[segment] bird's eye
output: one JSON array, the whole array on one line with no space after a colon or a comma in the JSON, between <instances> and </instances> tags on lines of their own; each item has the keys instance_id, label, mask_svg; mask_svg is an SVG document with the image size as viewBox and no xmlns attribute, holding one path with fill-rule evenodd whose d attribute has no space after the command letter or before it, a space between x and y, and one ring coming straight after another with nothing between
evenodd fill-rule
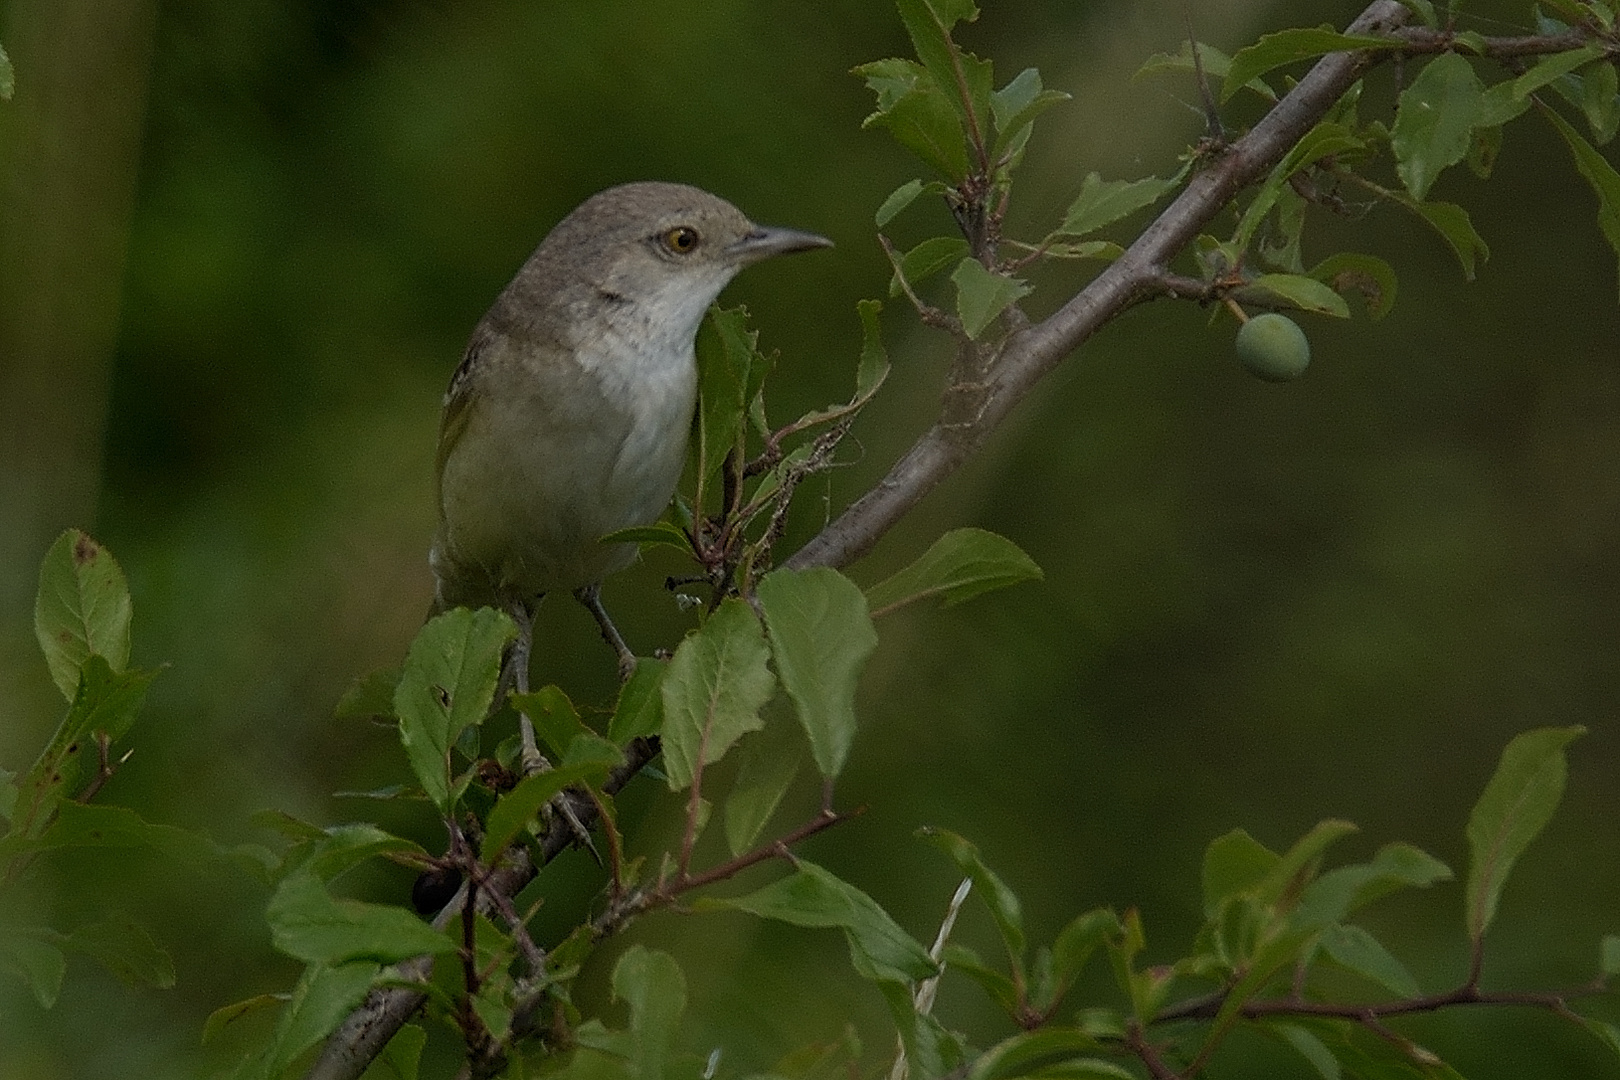
<instances>
[{"instance_id":1,"label":"bird's eye","mask_svg":"<svg viewBox=\"0 0 1620 1080\"><path fill-rule=\"evenodd\" d=\"M669 252L679 255L685 255L695 250L699 243L699 236L696 230L689 227L684 226L671 229L662 234L660 240L662 244Z\"/></svg>"}]
</instances>

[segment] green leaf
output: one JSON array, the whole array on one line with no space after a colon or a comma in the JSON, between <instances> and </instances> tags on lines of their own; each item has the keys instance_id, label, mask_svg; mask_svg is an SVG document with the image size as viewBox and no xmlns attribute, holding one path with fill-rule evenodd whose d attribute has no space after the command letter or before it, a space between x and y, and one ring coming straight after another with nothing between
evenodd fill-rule
<instances>
[{"instance_id":1,"label":"green leaf","mask_svg":"<svg viewBox=\"0 0 1620 1080\"><path fill-rule=\"evenodd\" d=\"M666 670L660 688L664 714L662 746L670 790L678 791L690 786L703 767L718 760L740 736L763 725L758 712L774 693L775 681L767 666L768 649L762 628L747 602L728 598L698 631L688 636L677 649Z\"/></svg>"},{"instance_id":2,"label":"green leaf","mask_svg":"<svg viewBox=\"0 0 1620 1080\"><path fill-rule=\"evenodd\" d=\"M1341 1080L1343 1073L1338 1061L1330 1049L1312 1032L1298 1023L1273 1021L1265 1025L1277 1034L1303 1057L1324 1080Z\"/></svg>"},{"instance_id":3,"label":"green leaf","mask_svg":"<svg viewBox=\"0 0 1620 1080\"><path fill-rule=\"evenodd\" d=\"M960 261L970 250L967 241L959 237L942 236L924 240L901 256L897 272L891 278L889 295L896 296L902 292L902 278L914 288L923 281Z\"/></svg>"},{"instance_id":4,"label":"green leaf","mask_svg":"<svg viewBox=\"0 0 1620 1080\"><path fill-rule=\"evenodd\" d=\"M572 740L562 757L561 764L566 766L579 765L593 765L601 771L604 779L607 772L625 764L625 755L617 745L604 737L588 730Z\"/></svg>"},{"instance_id":5,"label":"green leaf","mask_svg":"<svg viewBox=\"0 0 1620 1080\"><path fill-rule=\"evenodd\" d=\"M1463 159L1471 147L1474 129L1482 117L1484 88L1468 60L1455 53L1445 53L1431 60L1401 95L1390 142L1397 158L1397 172L1411 197L1422 201L1439 173Z\"/></svg>"},{"instance_id":6,"label":"green leaf","mask_svg":"<svg viewBox=\"0 0 1620 1080\"><path fill-rule=\"evenodd\" d=\"M934 1080L957 1074L964 1066L965 1052L961 1038L945 1030L931 1014L917 1011L910 984L898 980L885 978L876 982L900 1037L911 1075Z\"/></svg>"},{"instance_id":7,"label":"green leaf","mask_svg":"<svg viewBox=\"0 0 1620 1080\"><path fill-rule=\"evenodd\" d=\"M661 546L673 548L684 553L691 553L691 541L677 525L667 521L658 521L651 525L631 527L610 532L600 539L605 543L634 543L648 547Z\"/></svg>"},{"instance_id":8,"label":"green leaf","mask_svg":"<svg viewBox=\"0 0 1620 1080\"><path fill-rule=\"evenodd\" d=\"M127 984L162 989L172 988L175 984L175 973L172 960L144 929L126 918L121 917L116 920L86 924L77 928L61 942L66 948L90 957Z\"/></svg>"},{"instance_id":9,"label":"green leaf","mask_svg":"<svg viewBox=\"0 0 1620 1080\"><path fill-rule=\"evenodd\" d=\"M724 810L724 826L728 845L733 855L740 855L749 850L774 813L798 773L803 747L797 736L800 728L783 718L769 720L762 730L744 742L741 751L742 758L737 777L727 797Z\"/></svg>"},{"instance_id":10,"label":"green leaf","mask_svg":"<svg viewBox=\"0 0 1620 1080\"><path fill-rule=\"evenodd\" d=\"M1320 938L1321 948L1338 964L1379 984L1403 998L1409 999L1421 996L1421 989L1407 969L1379 942L1368 932L1358 926L1334 925L1324 930Z\"/></svg>"},{"instance_id":11,"label":"green leaf","mask_svg":"<svg viewBox=\"0 0 1620 1080\"><path fill-rule=\"evenodd\" d=\"M882 306L879 301L867 299L857 302L857 312L863 329L863 344L857 368L855 393L848 402L811 411L777 434L778 441L788 434L796 434L818 425L844 420L861 410L880 389L889 374L890 365L882 343L879 315ZM802 442L776 465L750 496L750 504L762 505L779 486L783 475L802 465L814 444ZM891 287L898 292L900 280L898 276L891 279Z\"/></svg>"},{"instance_id":12,"label":"green leaf","mask_svg":"<svg viewBox=\"0 0 1620 1080\"><path fill-rule=\"evenodd\" d=\"M937 967L924 948L901 929L885 911L865 893L815 864L799 859L795 872L747 895L729 898L704 898L693 905L698 908L739 910L801 927L842 929L846 933L857 972L866 978L906 983L936 975Z\"/></svg>"},{"instance_id":13,"label":"green leaf","mask_svg":"<svg viewBox=\"0 0 1620 1080\"><path fill-rule=\"evenodd\" d=\"M1327 257L1309 271L1310 277L1325 284L1342 295L1354 291L1361 294L1365 302L1368 317L1374 320L1381 319L1393 309L1397 290L1397 279L1391 264L1377 256L1346 252Z\"/></svg>"},{"instance_id":14,"label":"green leaf","mask_svg":"<svg viewBox=\"0 0 1620 1080\"><path fill-rule=\"evenodd\" d=\"M1613 63L1603 62L1592 66L1582 77L1583 87L1582 109L1597 145L1604 145L1613 139L1620 126L1620 74Z\"/></svg>"},{"instance_id":15,"label":"green leaf","mask_svg":"<svg viewBox=\"0 0 1620 1080\"><path fill-rule=\"evenodd\" d=\"M122 807L64 801L57 809L56 818L32 846L36 850L75 848L147 848L172 859L191 870L205 870L217 865L224 853L207 838L189 831L145 821L135 811Z\"/></svg>"},{"instance_id":16,"label":"green leaf","mask_svg":"<svg viewBox=\"0 0 1620 1080\"><path fill-rule=\"evenodd\" d=\"M1004 87L990 95L990 106L998 135L991 155L998 159L1004 155L1016 137L1031 125L1036 118L1049 107L1071 99L1071 95L1063 92L1043 89L1039 70L1028 67Z\"/></svg>"},{"instance_id":17,"label":"green leaf","mask_svg":"<svg viewBox=\"0 0 1620 1080\"><path fill-rule=\"evenodd\" d=\"M969 947L949 942L942 951L941 957L942 967L956 972L970 979L994 1002L1011 1016L1019 1016L1020 1002L1018 990L1013 981L1007 974L989 966Z\"/></svg>"},{"instance_id":18,"label":"green leaf","mask_svg":"<svg viewBox=\"0 0 1620 1080\"><path fill-rule=\"evenodd\" d=\"M1531 100L1514 94L1514 81L1510 80L1495 84L1486 89L1482 95L1480 109L1475 121L1476 137L1479 130L1498 128L1521 115L1531 106Z\"/></svg>"},{"instance_id":19,"label":"green leaf","mask_svg":"<svg viewBox=\"0 0 1620 1080\"><path fill-rule=\"evenodd\" d=\"M1260 262L1275 271L1297 275L1305 274L1301 253L1307 205L1307 201L1289 186L1278 189L1274 222L1267 235L1262 237L1259 247Z\"/></svg>"},{"instance_id":20,"label":"green leaf","mask_svg":"<svg viewBox=\"0 0 1620 1080\"><path fill-rule=\"evenodd\" d=\"M321 831L297 860L290 852L285 863L289 870L301 865L324 881L330 881L355 866L374 857L405 854L426 857L426 851L419 845L368 823L353 823L329 827Z\"/></svg>"},{"instance_id":21,"label":"green leaf","mask_svg":"<svg viewBox=\"0 0 1620 1080\"><path fill-rule=\"evenodd\" d=\"M1366 49L1399 49L1404 44L1400 40L1341 34L1329 26L1317 28L1294 28L1263 36L1254 44L1239 51L1233 56L1223 84L1221 100L1226 101L1251 80L1281 66L1333 52Z\"/></svg>"},{"instance_id":22,"label":"green leaf","mask_svg":"<svg viewBox=\"0 0 1620 1080\"><path fill-rule=\"evenodd\" d=\"M661 684L668 661L654 658L637 658L634 674L621 686L615 710L608 727L608 739L622 746L635 738L657 734L663 726Z\"/></svg>"},{"instance_id":23,"label":"green leaf","mask_svg":"<svg viewBox=\"0 0 1620 1080\"><path fill-rule=\"evenodd\" d=\"M1599 971L1606 976L1612 976L1620 973L1620 935L1607 935L1600 941L1599 958Z\"/></svg>"},{"instance_id":24,"label":"green leaf","mask_svg":"<svg viewBox=\"0 0 1620 1080\"><path fill-rule=\"evenodd\" d=\"M876 226L881 229L906 208L925 191L925 183L919 179L913 179L899 187L887 197L876 212L874 218Z\"/></svg>"},{"instance_id":25,"label":"green leaf","mask_svg":"<svg viewBox=\"0 0 1620 1080\"><path fill-rule=\"evenodd\" d=\"M715 481L728 456L739 445L748 404L747 391L750 375L757 353L757 332L749 330L747 310L741 306L724 310L717 306L711 309L700 330L696 345L699 380L698 431L699 489L698 506L706 506L708 501L705 495Z\"/></svg>"},{"instance_id":26,"label":"green leaf","mask_svg":"<svg viewBox=\"0 0 1620 1080\"><path fill-rule=\"evenodd\" d=\"M485 834L480 850L483 861L492 866L498 856L520 833L544 806L569 786L605 776L606 767L597 761L563 765L527 777L510 791L501 796L489 814L485 827Z\"/></svg>"},{"instance_id":27,"label":"green leaf","mask_svg":"<svg viewBox=\"0 0 1620 1080\"><path fill-rule=\"evenodd\" d=\"M1135 961L1146 944L1145 934L1139 911L1130 908L1121 922L1122 933L1112 937L1106 942L1116 983L1131 1002L1133 1014L1139 1022L1146 1023L1159 1009L1173 977L1173 969L1160 968L1137 971Z\"/></svg>"},{"instance_id":28,"label":"green leaf","mask_svg":"<svg viewBox=\"0 0 1620 1080\"><path fill-rule=\"evenodd\" d=\"M23 928L0 927L0 968L11 972L26 984L41 1008L52 1009L58 998L66 969L66 959L60 949ZM42 936L57 937L53 931L44 930L35 932Z\"/></svg>"},{"instance_id":29,"label":"green leaf","mask_svg":"<svg viewBox=\"0 0 1620 1080\"><path fill-rule=\"evenodd\" d=\"M1468 281L1474 281L1476 262L1489 259L1489 248L1475 229L1467 212L1460 206L1446 202L1416 202L1403 194L1389 193L1399 203L1418 215L1445 240L1452 249Z\"/></svg>"},{"instance_id":30,"label":"green leaf","mask_svg":"<svg viewBox=\"0 0 1620 1080\"><path fill-rule=\"evenodd\" d=\"M1080 1076L1127 1080L1135 1075L1113 1063L1083 1056L1105 1050L1104 1044L1082 1031L1072 1028L1053 1028L1016 1034L987 1049L976 1059L967 1075L967 1080L1010 1080L1014 1078L1048 1075L1048 1069L1068 1080L1077 1080ZM1074 1066L1081 1066L1084 1071L1074 1072Z\"/></svg>"},{"instance_id":31,"label":"green leaf","mask_svg":"<svg viewBox=\"0 0 1620 1080\"><path fill-rule=\"evenodd\" d=\"M975 21L979 12L970 0L897 0L897 7L919 58L938 86L944 89L964 124L972 122L982 134L988 117L992 76L991 65L961 50L949 36L956 21Z\"/></svg>"},{"instance_id":32,"label":"green leaf","mask_svg":"<svg viewBox=\"0 0 1620 1080\"><path fill-rule=\"evenodd\" d=\"M1098 173L1091 172L1083 180L1080 192L1069 208L1062 224L1052 235L1082 237L1153 203L1174 187L1174 180L1149 177L1132 181L1119 180L1103 181Z\"/></svg>"},{"instance_id":33,"label":"green leaf","mask_svg":"<svg viewBox=\"0 0 1620 1080\"><path fill-rule=\"evenodd\" d=\"M202 1044L207 1045L220 1035L228 1026L245 1016L262 1008L280 1005L289 999L287 994L265 993L220 1007L209 1014L205 1021L201 1037Z\"/></svg>"},{"instance_id":34,"label":"green leaf","mask_svg":"<svg viewBox=\"0 0 1620 1080\"><path fill-rule=\"evenodd\" d=\"M509 700L513 708L531 719L538 737L553 753L553 759L561 759L577 736L596 734L581 721L578 712L560 687L549 685L537 691L527 694L513 694Z\"/></svg>"},{"instance_id":35,"label":"green leaf","mask_svg":"<svg viewBox=\"0 0 1620 1080\"><path fill-rule=\"evenodd\" d=\"M778 677L793 703L810 742L812 754L823 777L830 779L842 772L856 728L854 705L859 676L878 640L860 587L833 569L819 568L805 571L777 570L762 578L757 589Z\"/></svg>"},{"instance_id":36,"label":"green leaf","mask_svg":"<svg viewBox=\"0 0 1620 1080\"><path fill-rule=\"evenodd\" d=\"M0 46L0 100L10 100L13 96L15 89L15 73L13 65L4 49Z\"/></svg>"},{"instance_id":37,"label":"green leaf","mask_svg":"<svg viewBox=\"0 0 1620 1080\"><path fill-rule=\"evenodd\" d=\"M1053 942L1051 953L1052 992L1051 1001L1042 1005L1043 1009L1061 998L1097 949L1124 932L1118 916L1110 909L1098 908L1079 915L1066 925Z\"/></svg>"},{"instance_id":38,"label":"green leaf","mask_svg":"<svg viewBox=\"0 0 1620 1080\"><path fill-rule=\"evenodd\" d=\"M1563 793L1567 772L1563 748L1586 731L1582 726L1538 729L1520 734L1505 748L1497 769L1471 813L1467 829L1471 857L1466 896L1466 923L1471 940L1480 941L1492 921L1504 883L1517 859L1549 821Z\"/></svg>"},{"instance_id":39,"label":"green leaf","mask_svg":"<svg viewBox=\"0 0 1620 1080\"><path fill-rule=\"evenodd\" d=\"M665 952L649 950L639 944L630 947L617 962L611 977L614 998L627 1003L630 1010L629 1043L631 1074L637 1080L662 1080L686 1004L687 991L684 975L675 959Z\"/></svg>"},{"instance_id":40,"label":"green leaf","mask_svg":"<svg viewBox=\"0 0 1620 1080\"><path fill-rule=\"evenodd\" d=\"M1349 318L1349 309L1344 299L1328 285L1311 277L1289 274L1264 274L1248 282L1234 294L1239 300L1275 305L1280 304L1306 311L1342 318Z\"/></svg>"},{"instance_id":41,"label":"green leaf","mask_svg":"<svg viewBox=\"0 0 1620 1080\"><path fill-rule=\"evenodd\" d=\"M1587 1031L1597 1038L1614 1054L1620 1055L1620 1029L1614 1025L1594 1018L1576 1015L1576 1018Z\"/></svg>"},{"instance_id":42,"label":"green leaf","mask_svg":"<svg viewBox=\"0 0 1620 1080\"><path fill-rule=\"evenodd\" d=\"M267 912L274 947L283 953L311 964L338 964L353 960L371 960L388 965L422 954L455 951L456 943L404 908L334 899L315 875L299 871L283 880L269 901Z\"/></svg>"},{"instance_id":43,"label":"green leaf","mask_svg":"<svg viewBox=\"0 0 1620 1080\"><path fill-rule=\"evenodd\" d=\"M882 343L880 317L882 305L878 300L867 299L857 302L857 314L862 326L863 336L862 350L858 361L855 396L851 399L851 406L860 406L873 397L886 380L890 370L890 363Z\"/></svg>"},{"instance_id":44,"label":"green leaf","mask_svg":"<svg viewBox=\"0 0 1620 1080\"><path fill-rule=\"evenodd\" d=\"M67 701L74 701L80 683L80 668L91 654L102 656L113 673L120 673L128 666L132 609L126 578L111 554L93 539L76 529L68 529L53 543L42 562L35 608L35 632L54 681ZM0 65L0 80L8 68Z\"/></svg>"},{"instance_id":45,"label":"green leaf","mask_svg":"<svg viewBox=\"0 0 1620 1080\"><path fill-rule=\"evenodd\" d=\"M276 1029L260 1061L260 1071L249 1075L280 1078L298 1057L331 1034L368 992L379 972L378 964L362 961L331 966L318 965L307 968L300 978L279 1017Z\"/></svg>"},{"instance_id":46,"label":"green leaf","mask_svg":"<svg viewBox=\"0 0 1620 1080\"><path fill-rule=\"evenodd\" d=\"M1527 99L1531 94L1583 66L1604 56L1604 48L1595 44L1589 44L1578 49L1540 57L1531 67L1512 81L1512 95L1519 100Z\"/></svg>"},{"instance_id":47,"label":"green leaf","mask_svg":"<svg viewBox=\"0 0 1620 1080\"><path fill-rule=\"evenodd\" d=\"M1246 249L1265 218L1283 196L1286 182L1297 172L1330 156L1365 149L1365 141L1351 129L1342 124L1330 121L1317 124L1295 145L1273 169L1246 209L1235 233L1233 243L1238 250Z\"/></svg>"},{"instance_id":48,"label":"green leaf","mask_svg":"<svg viewBox=\"0 0 1620 1080\"><path fill-rule=\"evenodd\" d=\"M867 601L874 618L919 600L940 596L949 607L991 590L1044 577L1041 571L1031 558L1009 540L995 533L972 528L948 531L911 565L867 590Z\"/></svg>"},{"instance_id":49,"label":"green leaf","mask_svg":"<svg viewBox=\"0 0 1620 1080\"><path fill-rule=\"evenodd\" d=\"M394 699L402 674L402 667L391 667L370 672L355 681L341 698L334 711L334 718L341 720L370 720L380 718L394 719Z\"/></svg>"},{"instance_id":50,"label":"green leaf","mask_svg":"<svg viewBox=\"0 0 1620 1080\"><path fill-rule=\"evenodd\" d=\"M1452 872L1446 865L1411 845L1396 842L1381 848L1370 862L1336 868L1320 875L1307 886L1291 916L1291 924L1301 929L1319 929L1340 921L1365 905L1403 888L1424 887L1453 878Z\"/></svg>"},{"instance_id":51,"label":"green leaf","mask_svg":"<svg viewBox=\"0 0 1620 1080\"><path fill-rule=\"evenodd\" d=\"M1617 255L1620 255L1620 175L1578 132L1553 110L1544 107L1543 113L1565 139L1574 157L1578 171L1587 180L1598 200L1598 220L1600 229Z\"/></svg>"},{"instance_id":52,"label":"green leaf","mask_svg":"<svg viewBox=\"0 0 1620 1080\"><path fill-rule=\"evenodd\" d=\"M1026 941L1022 924L1021 905L1015 893L984 863L976 846L956 833L941 829L928 827L920 830L919 835L950 856L961 872L973 881L975 891L990 911L1014 969L1022 976Z\"/></svg>"},{"instance_id":53,"label":"green leaf","mask_svg":"<svg viewBox=\"0 0 1620 1080\"><path fill-rule=\"evenodd\" d=\"M904 146L953 182L964 178L968 171L968 158L959 112L954 99L921 66L907 60L888 59L862 65L854 69L878 95L878 109L863 121L863 128L884 127Z\"/></svg>"},{"instance_id":54,"label":"green leaf","mask_svg":"<svg viewBox=\"0 0 1620 1080\"><path fill-rule=\"evenodd\" d=\"M1158 53L1150 56L1132 76L1133 81L1145 76L1167 72L1183 72L1196 75L1197 69L1188 42L1183 41L1177 54ZM1198 57L1206 77L1221 80L1225 79L1230 70L1231 58L1213 46L1200 42L1198 46ZM1260 78L1253 78L1244 84L1244 88L1251 90L1269 102L1276 102L1277 94Z\"/></svg>"},{"instance_id":55,"label":"green leaf","mask_svg":"<svg viewBox=\"0 0 1620 1080\"><path fill-rule=\"evenodd\" d=\"M1211 842L1205 850L1202 871L1205 917L1213 918L1225 901L1256 889L1279 865L1281 857L1255 840L1243 829L1235 829Z\"/></svg>"},{"instance_id":56,"label":"green leaf","mask_svg":"<svg viewBox=\"0 0 1620 1080\"><path fill-rule=\"evenodd\" d=\"M466 726L482 723L493 699L504 648L517 637L517 627L507 615L486 607L475 612L460 607L429 620L412 643L395 696L394 711L399 718L401 739L414 772L429 796L442 813L448 814L460 792L451 789L450 748Z\"/></svg>"},{"instance_id":57,"label":"green leaf","mask_svg":"<svg viewBox=\"0 0 1620 1080\"><path fill-rule=\"evenodd\" d=\"M18 784L10 827L13 837L36 837L66 794L77 788L97 752L95 736L101 732L111 743L126 733L134 722L156 673L136 671L114 672L102 656L92 653L84 662L72 703L53 737Z\"/></svg>"},{"instance_id":58,"label":"green leaf","mask_svg":"<svg viewBox=\"0 0 1620 1080\"><path fill-rule=\"evenodd\" d=\"M360 1080L418 1080L421 1056L427 1040L427 1030L416 1024L406 1024L393 1036Z\"/></svg>"},{"instance_id":59,"label":"green leaf","mask_svg":"<svg viewBox=\"0 0 1620 1080\"><path fill-rule=\"evenodd\" d=\"M1274 905L1287 895L1297 895L1301 884L1315 877L1315 865L1326 848L1341 839L1358 831L1355 825L1347 821L1328 819L1319 823L1289 849L1254 888L1253 893L1263 904Z\"/></svg>"}]
</instances>

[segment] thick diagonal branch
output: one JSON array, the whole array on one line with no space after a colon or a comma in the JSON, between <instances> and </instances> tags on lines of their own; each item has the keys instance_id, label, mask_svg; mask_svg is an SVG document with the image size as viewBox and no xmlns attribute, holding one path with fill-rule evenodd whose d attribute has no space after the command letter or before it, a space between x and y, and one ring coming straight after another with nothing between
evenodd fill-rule
<instances>
[{"instance_id":1,"label":"thick diagonal branch","mask_svg":"<svg viewBox=\"0 0 1620 1080\"><path fill-rule=\"evenodd\" d=\"M1371 52L1334 53L1321 60L1253 129L1232 144L1212 165L1195 175L1186 188L1119 258L1052 316L1010 336L992 370L977 417L970 423L939 421L927 431L874 488L862 496L786 562L789 567L845 566L863 555L919 501L977 452L993 431L1042 378L1101 327L1132 305L1158 293L1170 263L1241 190L1265 176L1364 72L1386 54ZM1349 25L1350 34L1391 34L1403 25L1409 10L1396 0L1377 0Z\"/></svg>"}]
</instances>

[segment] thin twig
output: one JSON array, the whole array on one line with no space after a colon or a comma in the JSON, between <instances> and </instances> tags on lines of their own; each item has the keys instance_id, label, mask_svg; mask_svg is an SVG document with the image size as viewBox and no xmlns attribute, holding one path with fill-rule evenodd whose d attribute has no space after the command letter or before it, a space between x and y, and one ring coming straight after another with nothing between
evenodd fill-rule
<instances>
[{"instance_id":1,"label":"thin twig","mask_svg":"<svg viewBox=\"0 0 1620 1080\"><path fill-rule=\"evenodd\" d=\"M1207 137L1214 146L1225 145L1225 135L1216 101L1205 72L1194 28L1189 0L1183 0L1182 13L1196 81L1204 106L1206 122Z\"/></svg>"},{"instance_id":2,"label":"thin twig","mask_svg":"<svg viewBox=\"0 0 1620 1080\"><path fill-rule=\"evenodd\" d=\"M391 985L373 990L361 1006L351 1013L330 1038L305 1080L356 1080L427 998L425 992L403 985ZM492 871L479 897L480 904L488 904L487 893L494 891L510 897L518 894L537 873L536 864L522 848L510 851L501 866ZM638 738L625 747L626 763L611 771L602 789L609 795L617 793L657 754L659 746L657 738ZM550 823L537 849L542 866L565 850L573 842L573 829L559 817ZM433 973L434 957L425 954L391 968L390 977L402 983L425 983ZM444 930L467 907L468 891L466 886L434 917L433 926ZM578 808L580 818L587 824L594 819L595 808L584 804Z\"/></svg>"},{"instance_id":3,"label":"thin twig","mask_svg":"<svg viewBox=\"0 0 1620 1080\"><path fill-rule=\"evenodd\" d=\"M806 839L864 812L864 807L843 813L824 811L787 834L697 874L680 874L661 882L653 888L617 897L593 923L593 933L599 938L621 930L632 919L647 912L671 905L682 896L694 890L732 877L753 866L774 858L782 858L792 861L791 848Z\"/></svg>"},{"instance_id":4,"label":"thin twig","mask_svg":"<svg viewBox=\"0 0 1620 1080\"><path fill-rule=\"evenodd\" d=\"M1238 1015L1247 1019L1290 1016L1341 1019L1370 1023L1391 1017L1432 1012L1447 1008L1468 1005L1535 1007L1558 1012L1567 1011L1569 1001L1606 992L1606 984L1600 980L1576 988L1545 992L1526 991L1500 992L1484 991L1468 983L1446 992L1392 1001L1362 1004L1342 1004L1299 1000L1295 998L1250 1000L1238 1008ZM1202 996L1164 1008L1152 1018L1154 1024L1191 1019L1210 1019L1219 1014L1225 1000L1225 993Z\"/></svg>"}]
</instances>

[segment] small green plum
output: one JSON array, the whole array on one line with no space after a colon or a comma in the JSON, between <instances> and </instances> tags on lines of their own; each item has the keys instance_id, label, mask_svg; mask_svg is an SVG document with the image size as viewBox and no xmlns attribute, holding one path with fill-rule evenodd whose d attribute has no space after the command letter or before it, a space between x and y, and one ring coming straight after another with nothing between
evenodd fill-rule
<instances>
[{"instance_id":1,"label":"small green plum","mask_svg":"<svg viewBox=\"0 0 1620 1080\"><path fill-rule=\"evenodd\" d=\"M1291 319L1281 314L1273 312L1255 316L1242 325L1236 338L1236 352L1241 362L1250 373L1266 381L1281 382L1297 379L1306 369L1310 360L1309 342L1303 330Z\"/></svg>"}]
</instances>

